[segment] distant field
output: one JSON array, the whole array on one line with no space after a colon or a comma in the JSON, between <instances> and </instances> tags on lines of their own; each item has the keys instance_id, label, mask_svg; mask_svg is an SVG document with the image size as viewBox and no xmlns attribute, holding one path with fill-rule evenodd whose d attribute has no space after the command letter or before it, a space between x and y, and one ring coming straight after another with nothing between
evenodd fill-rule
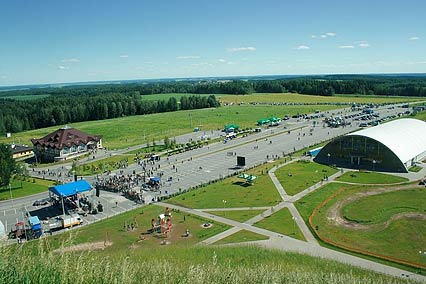
<instances>
[{"instance_id":1,"label":"distant field","mask_svg":"<svg viewBox=\"0 0 426 284\"><path fill-rule=\"evenodd\" d=\"M23 100L32 100L45 98L51 96L47 94L44 95L28 95L10 96L4 96L0 95L0 99L6 99Z\"/></svg>"},{"instance_id":2,"label":"distant field","mask_svg":"<svg viewBox=\"0 0 426 284\"><path fill-rule=\"evenodd\" d=\"M207 97L211 95L215 95L217 97L227 96L227 94L200 94L182 93L167 93L163 94L159 94L145 95L141 95L141 99L144 100L149 100L153 101L162 100L167 100L172 97L174 97L179 101L181 97L185 96L189 97L190 96L205 96Z\"/></svg>"},{"instance_id":3,"label":"distant field","mask_svg":"<svg viewBox=\"0 0 426 284\"><path fill-rule=\"evenodd\" d=\"M282 117L286 114L307 113L311 113L317 110L329 110L337 108L331 105L315 106L247 106L230 106L217 108L171 112L166 113L134 116L105 120L75 123L71 124L71 126L92 134L103 135L103 145L109 148L118 149L141 144L155 140L163 140L165 136L172 137L193 131L194 127L201 125L201 130L205 130L222 129L226 123L236 123L242 128L255 127L256 120L273 115ZM12 134L11 138L0 137L0 143L9 143L13 142L31 145L30 139L35 137L39 138L61 127L61 126L51 127L23 132L16 134Z\"/></svg>"},{"instance_id":4,"label":"distant field","mask_svg":"<svg viewBox=\"0 0 426 284\"><path fill-rule=\"evenodd\" d=\"M263 93L254 93L256 94L244 95L227 95L225 96L217 95L218 100L222 103L232 103L236 104L241 103L270 103L275 102L280 103L284 102L291 103L383 103L406 102L424 100L424 98L414 97L392 97L352 95L338 95L330 97L324 96L318 96L289 93L279 93L275 94Z\"/></svg>"}]
</instances>

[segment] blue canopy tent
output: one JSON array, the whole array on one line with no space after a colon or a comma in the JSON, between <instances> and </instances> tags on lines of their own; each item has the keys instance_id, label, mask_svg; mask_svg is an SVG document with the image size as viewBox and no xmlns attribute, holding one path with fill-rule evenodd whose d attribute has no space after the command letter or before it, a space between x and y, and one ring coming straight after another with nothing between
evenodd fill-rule
<instances>
[{"instance_id":1,"label":"blue canopy tent","mask_svg":"<svg viewBox=\"0 0 426 284\"><path fill-rule=\"evenodd\" d=\"M91 190L91 186L87 181L83 180L79 180L79 181L68 183L66 184L49 187L49 191L60 197L66 197Z\"/></svg>"},{"instance_id":2,"label":"blue canopy tent","mask_svg":"<svg viewBox=\"0 0 426 284\"><path fill-rule=\"evenodd\" d=\"M78 194L84 192L90 191L92 187L87 181L83 180L78 180L80 181L77 181L61 185L57 185L55 186L49 187L49 192L53 193L61 198L62 204L63 215L65 215L64 200L64 198Z\"/></svg>"}]
</instances>

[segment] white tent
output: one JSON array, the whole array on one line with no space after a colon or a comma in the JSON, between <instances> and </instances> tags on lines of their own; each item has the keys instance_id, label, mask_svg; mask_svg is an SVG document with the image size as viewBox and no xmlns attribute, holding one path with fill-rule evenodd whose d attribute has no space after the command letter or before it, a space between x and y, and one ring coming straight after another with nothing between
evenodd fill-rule
<instances>
[{"instance_id":1,"label":"white tent","mask_svg":"<svg viewBox=\"0 0 426 284\"><path fill-rule=\"evenodd\" d=\"M6 238L7 234L6 236L6 232L5 227L1 221L0 222L0 239Z\"/></svg>"}]
</instances>

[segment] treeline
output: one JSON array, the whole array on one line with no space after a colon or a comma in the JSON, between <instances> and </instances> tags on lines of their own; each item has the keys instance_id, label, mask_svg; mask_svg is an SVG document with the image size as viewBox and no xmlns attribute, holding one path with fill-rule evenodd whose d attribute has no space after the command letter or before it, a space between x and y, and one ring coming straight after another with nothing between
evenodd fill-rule
<instances>
[{"instance_id":1,"label":"treeline","mask_svg":"<svg viewBox=\"0 0 426 284\"><path fill-rule=\"evenodd\" d=\"M167 100L149 101L142 101L140 95L136 94L131 95L115 93L109 94L64 94L52 96L46 98L26 101L12 100L8 99L0 100L0 133L12 132L14 133L26 130L34 129L76 122L98 120L137 115L176 111L180 109L184 110L205 108L220 106L214 95L208 96L200 96L194 95L181 97L180 102L174 97Z\"/></svg>"}]
</instances>

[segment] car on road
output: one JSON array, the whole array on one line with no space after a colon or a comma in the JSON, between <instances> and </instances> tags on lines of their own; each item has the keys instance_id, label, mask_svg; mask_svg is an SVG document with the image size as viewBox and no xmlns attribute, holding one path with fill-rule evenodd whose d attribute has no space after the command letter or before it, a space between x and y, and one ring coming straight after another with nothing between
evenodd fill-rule
<instances>
[{"instance_id":1,"label":"car on road","mask_svg":"<svg viewBox=\"0 0 426 284\"><path fill-rule=\"evenodd\" d=\"M37 200L33 202L33 206L41 206L49 204L51 201L51 199L49 198L45 198L43 199Z\"/></svg>"}]
</instances>

